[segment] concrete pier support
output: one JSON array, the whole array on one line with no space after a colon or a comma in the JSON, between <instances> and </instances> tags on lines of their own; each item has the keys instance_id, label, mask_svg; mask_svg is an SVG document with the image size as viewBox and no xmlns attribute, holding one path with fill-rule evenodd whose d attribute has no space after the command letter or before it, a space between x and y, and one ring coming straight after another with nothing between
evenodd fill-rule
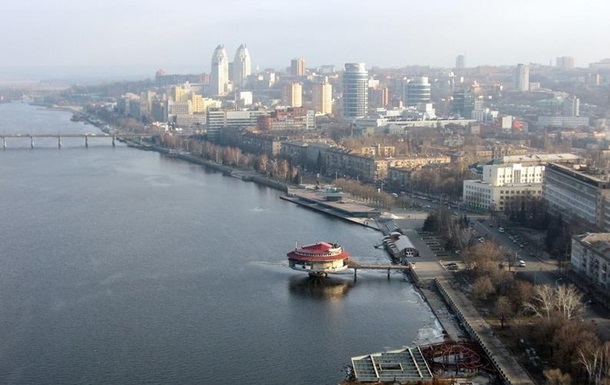
<instances>
[{"instance_id":1,"label":"concrete pier support","mask_svg":"<svg viewBox=\"0 0 610 385\"><path fill-rule=\"evenodd\" d=\"M62 148L62 144L61 137L62 136L58 135L58 148L60 149Z\"/></svg>"},{"instance_id":2,"label":"concrete pier support","mask_svg":"<svg viewBox=\"0 0 610 385\"><path fill-rule=\"evenodd\" d=\"M88 142L88 135L85 135L85 147L87 148L89 147Z\"/></svg>"}]
</instances>

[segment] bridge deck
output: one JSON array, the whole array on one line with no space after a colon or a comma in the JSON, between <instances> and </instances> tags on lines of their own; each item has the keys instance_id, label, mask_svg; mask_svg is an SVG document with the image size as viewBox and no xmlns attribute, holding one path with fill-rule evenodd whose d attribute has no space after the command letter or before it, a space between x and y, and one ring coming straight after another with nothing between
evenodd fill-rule
<instances>
[{"instance_id":1,"label":"bridge deck","mask_svg":"<svg viewBox=\"0 0 610 385\"><path fill-rule=\"evenodd\" d=\"M411 269L411 265L402 265L380 264L363 264L353 261L348 261L348 268L357 269L383 270L407 270Z\"/></svg>"}]
</instances>

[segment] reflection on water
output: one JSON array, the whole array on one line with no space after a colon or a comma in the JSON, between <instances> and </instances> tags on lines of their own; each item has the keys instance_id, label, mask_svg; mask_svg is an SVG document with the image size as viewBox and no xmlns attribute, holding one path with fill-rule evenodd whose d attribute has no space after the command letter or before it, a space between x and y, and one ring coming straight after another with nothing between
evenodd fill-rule
<instances>
[{"instance_id":1,"label":"reflection on water","mask_svg":"<svg viewBox=\"0 0 610 385\"><path fill-rule=\"evenodd\" d=\"M353 287L353 282L354 281L330 277L316 277L307 276L303 277L292 277L289 281L289 289L290 293L306 297L322 299L338 299L346 295L349 290Z\"/></svg>"}]
</instances>

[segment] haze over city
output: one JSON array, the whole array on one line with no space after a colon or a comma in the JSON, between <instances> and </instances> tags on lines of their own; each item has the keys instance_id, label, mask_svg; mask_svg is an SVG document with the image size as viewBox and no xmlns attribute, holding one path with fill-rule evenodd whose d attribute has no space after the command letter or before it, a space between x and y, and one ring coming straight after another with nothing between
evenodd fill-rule
<instances>
[{"instance_id":1,"label":"haze over city","mask_svg":"<svg viewBox=\"0 0 610 385\"><path fill-rule=\"evenodd\" d=\"M110 1L32 0L5 4L0 20L7 35L0 41L2 78L30 76L59 76L75 72L149 76L159 67L173 73L197 73L210 71L210 56L217 44L224 44L231 52L244 42L252 54L253 68L285 68L292 57L304 57L308 66L328 64L341 65L346 62L366 62L367 66L396 67L408 65L453 66L456 55L465 53L467 66L488 65L513 65L520 62L547 64L556 57L566 55L574 57L577 66L582 67L610 56L608 48L600 45L610 34L610 27L606 19L610 6L605 2L593 0L570 2L516 0L499 4L476 0L409 2L393 0L380 3L337 0L313 0L305 4L279 0L206 2L199 3L188 0L164 1L154 0Z\"/></svg>"}]
</instances>

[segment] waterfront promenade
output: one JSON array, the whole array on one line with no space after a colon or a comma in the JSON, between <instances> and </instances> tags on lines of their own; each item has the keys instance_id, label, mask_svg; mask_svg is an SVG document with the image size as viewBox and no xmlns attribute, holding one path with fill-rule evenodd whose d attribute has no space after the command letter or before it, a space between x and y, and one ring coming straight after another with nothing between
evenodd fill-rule
<instances>
[{"instance_id":1,"label":"waterfront promenade","mask_svg":"<svg viewBox=\"0 0 610 385\"><path fill-rule=\"evenodd\" d=\"M458 341L466 337L476 340L487 354L502 378L507 383L513 385L535 384L533 380L517 361L509 350L493 332L490 326L478 312L454 280L453 275L431 251L415 229L404 229L408 222L398 220L399 226L395 220L379 223L380 230L385 234L400 228L410 239L419 251L420 255L411 273L415 284L419 287L422 294L433 311L450 339ZM446 305L450 306L452 314L448 314Z\"/></svg>"},{"instance_id":2,"label":"waterfront promenade","mask_svg":"<svg viewBox=\"0 0 610 385\"><path fill-rule=\"evenodd\" d=\"M452 284L453 276L430 250L414 228L409 229L406 224L416 222L421 228L421 220L389 219L378 221L380 215L362 215L371 209L364 205L350 206L355 204L351 202L341 210L337 210L331 205L300 198L306 193L304 189L291 189L285 184L273 181L273 187L287 192L287 196L283 196L282 199L358 224L379 230L386 235L399 229L407 234L421 254L412 268L408 270L414 282L436 316L449 339L456 341L469 337L479 342L490 358L505 383L518 385L533 384L534 382L499 339L494 335L489 326L458 287ZM234 170L226 166L218 165L216 169L228 175L234 176L246 181L261 182L257 179L269 180L256 173L248 171ZM183 160L209 165L209 164L189 155L181 155ZM452 309L448 311L447 305Z\"/></svg>"}]
</instances>

